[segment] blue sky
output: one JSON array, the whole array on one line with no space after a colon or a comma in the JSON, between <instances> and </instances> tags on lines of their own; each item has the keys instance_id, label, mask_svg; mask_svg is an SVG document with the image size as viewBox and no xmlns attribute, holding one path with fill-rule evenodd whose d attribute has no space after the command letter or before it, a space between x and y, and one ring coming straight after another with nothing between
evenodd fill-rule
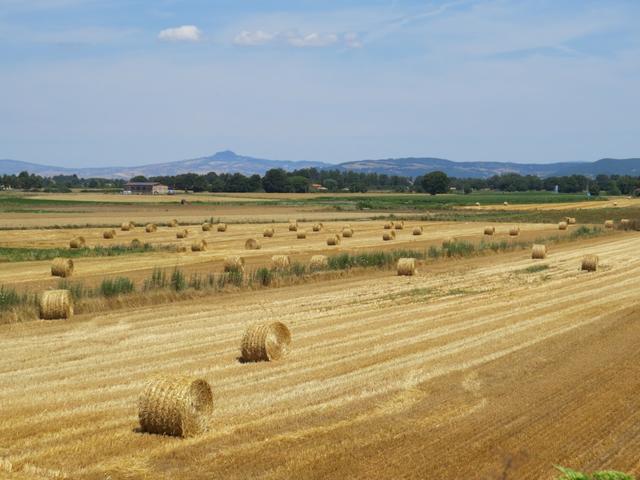
<instances>
[{"instance_id":1,"label":"blue sky","mask_svg":"<svg viewBox=\"0 0 640 480\"><path fill-rule=\"evenodd\" d=\"M513 161L518 162L589 161L604 157L640 156L640 4L637 0L502 0L386 1L160 0L0 0L0 157L68 166L145 164L198 157L226 149L263 158L336 162L369 158L434 156L461 161Z\"/></svg>"}]
</instances>

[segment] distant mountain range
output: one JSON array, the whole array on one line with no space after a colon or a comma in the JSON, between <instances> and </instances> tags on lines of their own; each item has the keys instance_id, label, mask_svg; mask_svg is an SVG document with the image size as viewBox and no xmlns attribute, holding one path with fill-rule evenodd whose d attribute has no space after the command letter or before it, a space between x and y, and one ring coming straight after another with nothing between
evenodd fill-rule
<instances>
[{"instance_id":1,"label":"distant mountain range","mask_svg":"<svg viewBox=\"0 0 640 480\"><path fill-rule=\"evenodd\" d=\"M44 176L76 174L81 177L121 178L126 179L139 175L150 176L168 176L186 173L241 173L246 175L261 174L272 168L282 168L289 171L302 168L335 169L369 173L380 173L413 177L437 170L443 171L450 176L465 178L486 178L497 174L514 173L544 177L577 174L592 176L599 174L615 174L640 176L640 158L618 159L607 158L592 162L569 162L542 164L506 163L496 162L457 162L436 158L406 158L371 160L365 160L335 164L319 162L270 160L238 155L231 151L223 151L210 156L193 159L131 167L104 167L72 168L56 167L12 160L0 160L0 174L15 174L24 171Z\"/></svg>"}]
</instances>

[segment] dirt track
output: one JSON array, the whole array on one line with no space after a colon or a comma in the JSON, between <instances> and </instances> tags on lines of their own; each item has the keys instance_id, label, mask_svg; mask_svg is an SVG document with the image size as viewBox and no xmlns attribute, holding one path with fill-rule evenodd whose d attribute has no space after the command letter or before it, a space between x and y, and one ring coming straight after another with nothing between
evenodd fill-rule
<instances>
[{"instance_id":1,"label":"dirt track","mask_svg":"<svg viewBox=\"0 0 640 480\"><path fill-rule=\"evenodd\" d=\"M37 467L50 476L58 472L80 479L340 478L553 479L553 463L584 469L612 468L640 473L640 365L640 312L637 295L640 285L639 236L630 232L586 243L569 243L552 251L545 272L523 273L533 262L525 251L459 263L449 271L422 270L417 277L398 277L388 272L320 284L222 296L215 299L80 317L70 322L37 322L1 327L0 402L0 464L19 472ZM189 373L206 378L214 388L216 407L209 434L184 440L137 433L136 400L145 379L157 373ZM243 365L236 360L243 328L253 320L285 321L293 331L294 347L286 361ZM596 274L579 272L579 259L586 253L599 253L602 266Z\"/></svg>"}]
</instances>

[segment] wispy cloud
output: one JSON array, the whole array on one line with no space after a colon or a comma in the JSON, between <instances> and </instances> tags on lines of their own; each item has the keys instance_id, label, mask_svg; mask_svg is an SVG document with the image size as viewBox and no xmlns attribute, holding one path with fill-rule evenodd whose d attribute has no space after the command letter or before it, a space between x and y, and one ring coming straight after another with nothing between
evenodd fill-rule
<instances>
[{"instance_id":1,"label":"wispy cloud","mask_svg":"<svg viewBox=\"0 0 640 480\"><path fill-rule=\"evenodd\" d=\"M343 33L324 33L318 32L304 33L300 33L296 31L280 32L269 32L262 30L258 30L252 31L244 30L234 37L234 44L241 46L255 47L269 45L274 45L287 46L299 48L318 48L334 46L344 46L350 48L358 48L362 46L358 34L353 32Z\"/></svg>"},{"instance_id":2,"label":"wispy cloud","mask_svg":"<svg viewBox=\"0 0 640 480\"><path fill-rule=\"evenodd\" d=\"M196 42L200 40L202 36L202 32L195 25L185 25L178 27L163 29L158 35L158 39L165 41L177 41Z\"/></svg>"}]
</instances>

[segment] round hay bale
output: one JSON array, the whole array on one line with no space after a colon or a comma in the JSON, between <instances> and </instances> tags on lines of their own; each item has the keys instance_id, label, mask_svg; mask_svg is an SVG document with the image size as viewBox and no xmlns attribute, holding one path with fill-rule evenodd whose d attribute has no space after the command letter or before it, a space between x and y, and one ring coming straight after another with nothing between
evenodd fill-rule
<instances>
[{"instance_id":1,"label":"round hay bale","mask_svg":"<svg viewBox=\"0 0 640 480\"><path fill-rule=\"evenodd\" d=\"M70 242L70 248L75 249L80 248L84 248L86 244L86 241L84 237L81 236L73 238Z\"/></svg>"},{"instance_id":2,"label":"round hay bale","mask_svg":"<svg viewBox=\"0 0 640 480\"><path fill-rule=\"evenodd\" d=\"M132 222L123 222L121 225L121 231L127 231L131 230L132 226Z\"/></svg>"},{"instance_id":3,"label":"round hay bale","mask_svg":"<svg viewBox=\"0 0 640 480\"><path fill-rule=\"evenodd\" d=\"M201 225L202 231L210 231L212 227L210 223L206 222Z\"/></svg>"},{"instance_id":4,"label":"round hay bale","mask_svg":"<svg viewBox=\"0 0 640 480\"><path fill-rule=\"evenodd\" d=\"M179 376L156 377L148 381L138 401L138 414L141 430L148 433L185 437L191 437L206 431L209 419L213 409L213 396L210 386L205 380Z\"/></svg>"},{"instance_id":5,"label":"round hay bale","mask_svg":"<svg viewBox=\"0 0 640 480\"><path fill-rule=\"evenodd\" d=\"M146 233L153 233L157 231L157 227L155 224L151 223L150 223L146 225L145 228Z\"/></svg>"},{"instance_id":6,"label":"round hay bale","mask_svg":"<svg viewBox=\"0 0 640 480\"><path fill-rule=\"evenodd\" d=\"M395 222L393 223L394 229L399 230L405 229L404 228L404 221L398 221L400 222Z\"/></svg>"},{"instance_id":7,"label":"round hay bale","mask_svg":"<svg viewBox=\"0 0 640 480\"><path fill-rule=\"evenodd\" d=\"M261 247L260 243L255 239L251 238L246 240L245 245L245 249L250 250L257 250L261 248Z\"/></svg>"},{"instance_id":8,"label":"round hay bale","mask_svg":"<svg viewBox=\"0 0 640 480\"><path fill-rule=\"evenodd\" d=\"M131 248L141 248L143 244L142 243L139 239L135 238L131 240L130 244Z\"/></svg>"},{"instance_id":9,"label":"round hay bale","mask_svg":"<svg viewBox=\"0 0 640 480\"><path fill-rule=\"evenodd\" d=\"M576 224L576 218L574 217L565 217L565 220L569 226L570 225Z\"/></svg>"},{"instance_id":10,"label":"round hay bale","mask_svg":"<svg viewBox=\"0 0 640 480\"><path fill-rule=\"evenodd\" d=\"M287 255L274 255L271 259L272 265L272 269L277 270L284 270L290 267L291 262L290 261L290 257Z\"/></svg>"},{"instance_id":11,"label":"round hay bale","mask_svg":"<svg viewBox=\"0 0 640 480\"><path fill-rule=\"evenodd\" d=\"M112 239L114 238L116 233L115 230L111 229L112 230L107 230L103 232L103 238L106 239Z\"/></svg>"},{"instance_id":12,"label":"round hay bale","mask_svg":"<svg viewBox=\"0 0 640 480\"><path fill-rule=\"evenodd\" d=\"M323 224L321 223L315 223L312 228L314 232L318 232L322 230L323 228Z\"/></svg>"},{"instance_id":13,"label":"round hay bale","mask_svg":"<svg viewBox=\"0 0 640 480\"><path fill-rule=\"evenodd\" d=\"M74 264L72 260L68 258L54 258L52 262L51 269L51 275L65 278L71 276L73 273L74 268Z\"/></svg>"},{"instance_id":14,"label":"round hay bale","mask_svg":"<svg viewBox=\"0 0 640 480\"><path fill-rule=\"evenodd\" d=\"M181 199L180 204L183 205L187 205L190 203L185 199Z\"/></svg>"},{"instance_id":15,"label":"round hay bale","mask_svg":"<svg viewBox=\"0 0 640 480\"><path fill-rule=\"evenodd\" d=\"M383 237L383 241L387 241L394 240L395 238L395 232L393 231L389 231L391 232L384 232Z\"/></svg>"},{"instance_id":16,"label":"round hay bale","mask_svg":"<svg viewBox=\"0 0 640 480\"><path fill-rule=\"evenodd\" d=\"M520 232L520 230L519 226L515 226L510 228L509 233L510 236L518 236Z\"/></svg>"},{"instance_id":17,"label":"round hay bale","mask_svg":"<svg viewBox=\"0 0 640 480\"><path fill-rule=\"evenodd\" d=\"M205 251L207 248L207 244L206 240L202 239L198 239L200 240L195 240L191 245L191 251L194 252Z\"/></svg>"},{"instance_id":18,"label":"round hay bale","mask_svg":"<svg viewBox=\"0 0 640 480\"><path fill-rule=\"evenodd\" d=\"M244 272L245 266L245 259L240 256L227 256L224 261L224 272L228 272L237 271Z\"/></svg>"},{"instance_id":19,"label":"round hay bale","mask_svg":"<svg viewBox=\"0 0 640 480\"><path fill-rule=\"evenodd\" d=\"M625 218L624 218L620 220L620 224L623 226L628 226L630 224L630 220Z\"/></svg>"},{"instance_id":20,"label":"round hay bale","mask_svg":"<svg viewBox=\"0 0 640 480\"><path fill-rule=\"evenodd\" d=\"M481 205L480 202L475 202L475 206L480 206Z\"/></svg>"},{"instance_id":21,"label":"round hay bale","mask_svg":"<svg viewBox=\"0 0 640 480\"><path fill-rule=\"evenodd\" d=\"M296 223L289 223L288 228L288 230L294 232L298 230L298 224Z\"/></svg>"},{"instance_id":22,"label":"round hay bale","mask_svg":"<svg viewBox=\"0 0 640 480\"><path fill-rule=\"evenodd\" d=\"M614 207L617 207L618 205L617 201L616 203L615 201L613 204Z\"/></svg>"},{"instance_id":23,"label":"round hay bale","mask_svg":"<svg viewBox=\"0 0 640 480\"><path fill-rule=\"evenodd\" d=\"M416 236L422 235L423 233L423 227L421 226L417 226L413 228L412 234Z\"/></svg>"},{"instance_id":24,"label":"round hay bale","mask_svg":"<svg viewBox=\"0 0 640 480\"><path fill-rule=\"evenodd\" d=\"M394 225L394 223L392 222L389 222L385 223L383 228L386 229L393 229Z\"/></svg>"},{"instance_id":25,"label":"round hay bale","mask_svg":"<svg viewBox=\"0 0 640 480\"><path fill-rule=\"evenodd\" d=\"M177 246L176 244L176 249L175 249L177 253L182 253L187 252L187 246L183 244L178 244Z\"/></svg>"},{"instance_id":26,"label":"round hay bale","mask_svg":"<svg viewBox=\"0 0 640 480\"><path fill-rule=\"evenodd\" d=\"M298 230L296 235L297 239L305 239L306 237L306 231L304 230Z\"/></svg>"},{"instance_id":27,"label":"round hay bale","mask_svg":"<svg viewBox=\"0 0 640 480\"><path fill-rule=\"evenodd\" d=\"M597 255L585 255L587 256L583 257L581 266L581 270L588 271L596 271L598 267L598 265L599 259Z\"/></svg>"},{"instance_id":28,"label":"round hay bale","mask_svg":"<svg viewBox=\"0 0 640 480\"><path fill-rule=\"evenodd\" d=\"M328 267L328 257L324 255L315 255L311 257L309 264L309 268L312 270L317 270L324 269Z\"/></svg>"},{"instance_id":29,"label":"round hay bale","mask_svg":"<svg viewBox=\"0 0 640 480\"><path fill-rule=\"evenodd\" d=\"M71 294L69 290L49 290L41 293L39 300L39 317L46 320L67 319L71 318L73 315L73 304Z\"/></svg>"},{"instance_id":30,"label":"round hay bale","mask_svg":"<svg viewBox=\"0 0 640 480\"><path fill-rule=\"evenodd\" d=\"M560 223L559 221L558 228L560 230L567 230L568 225L567 222L561 221Z\"/></svg>"},{"instance_id":31,"label":"round hay bale","mask_svg":"<svg viewBox=\"0 0 640 480\"><path fill-rule=\"evenodd\" d=\"M177 227L179 224L177 219L173 219L169 221L167 225L169 227Z\"/></svg>"},{"instance_id":32,"label":"round hay bale","mask_svg":"<svg viewBox=\"0 0 640 480\"><path fill-rule=\"evenodd\" d=\"M225 223L219 223L217 226L217 231L220 232L226 232L227 230L227 224Z\"/></svg>"},{"instance_id":33,"label":"round hay bale","mask_svg":"<svg viewBox=\"0 0 640 480\"><path fill-rule=\"evenodd\" d=\"M545 259L547 255L547 249L546 245L542 244L535 244L532 247L531 259Z\"/></svg>"},{"instance_id":34,"label":"round hay bale","mask_svg":"<svg viewBox=\"0 0 640 480\"><path fill-rule=\"evenodd\" d=\"M604 227L607 229L611 229L614 228L614 221L612 220L606 220L604 223Z\"/></svg>"},{"instance_id":35,"label":"round hay bale","mask_svg":"<svg viewBox=\"0 0 640 480\"><path fill-rule=\"evenodd\" d=\"M286 325L280 322L271 322L252 325L247 328L243 336L241 343L241 349L242 359L247 362L268 361L277 360L287 355L291 341L291 335L289 330Z\"/></svg>"},{"instance_id":36,"label":"round hay bale","mask_svg":"<svg viewBox=\"0 0 640 480\"><path fill-rule=\"evenodd\" d=\"M264 229L263 233L263 237L267 237L270 238L274 236L275 232L274 228L272 227L268 227Z\"/></svg>"},{"instance_id":37,"label":"round hay bale","mask_svg":"<svg viewBox=\"0 0 640 480\"><path fill-rule=\"evenodd\" d=\"M416 258L400 258L397 263L397 276L412 276L417 273L416 264Z\"/></svg>"},{"instance_id":38,"label":"round hay bale","mask_svg":"<svg viewBox=\"0 0 640 480\"><path fill-rule=\"evenodd\" d=\"M495 227L493 226L488 226L484 228L484 235L494 235L495 231Z\"/></svg>"},{"instance_id":39,"label":"round hay bale","mask_svg":"<svg viewBox=\"0 0 640 480\"><path fill-rule=\"evenodd\" d=\"M189 233L187 229L182 229L184 230L178 230L180 231L176 232L176 238L181 239L187 238L188 234Z\"/></svg>"},{"instance_id":40,"label":"round hay bale","mask_svg":"<svg viewBox=\"0 0 640 480\"><path fill-rule=\"evenodd\" d=\"M335 234L328 237L326 241L327 245L332 246L339 245L341 241L340 236L339 236Z\"/></svg>"},{"instance_id":41,"label":"round hay bale","mask_svg":"<svg viewBox=\"0 0 640 480\"><path fill-rule=\"evenodd\" d=\"M342 232L342 236L345 238L349 238L353 237L354 232L353 229L349 228L345 228Z\"/></svg>"},{"instance_id":42,"label":"round hay bale","mask_svg":"<svg viewBox=\"0 0 640 480\"><path fill-rule=\"evenodd\" d=\"M503 204L504 206L508 206L510 204L506 201L504 201Z\"/></svg>"}]
</instances>

